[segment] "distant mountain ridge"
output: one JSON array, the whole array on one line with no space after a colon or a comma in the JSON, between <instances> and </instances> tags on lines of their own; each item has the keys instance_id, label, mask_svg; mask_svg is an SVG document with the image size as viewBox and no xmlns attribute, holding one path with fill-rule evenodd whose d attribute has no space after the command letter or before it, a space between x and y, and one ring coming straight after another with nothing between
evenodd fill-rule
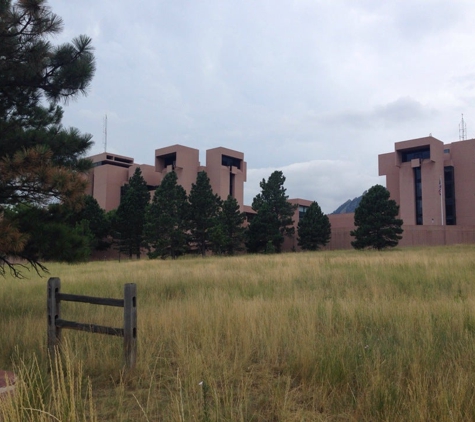
<instances>
[{"instance_id":1,"label":"distant mountain ridge","mask_svg":"<svg viewBox=\"0 0 475 422\"><path fill-rule=\"evenodd\" d=\"M359 197L357 197L351 200L351 199L347 200L346 202L341 205L334 211L330 214L339 214L354 213L360 202L364 194Z\"/></svg>"}]
</instances>

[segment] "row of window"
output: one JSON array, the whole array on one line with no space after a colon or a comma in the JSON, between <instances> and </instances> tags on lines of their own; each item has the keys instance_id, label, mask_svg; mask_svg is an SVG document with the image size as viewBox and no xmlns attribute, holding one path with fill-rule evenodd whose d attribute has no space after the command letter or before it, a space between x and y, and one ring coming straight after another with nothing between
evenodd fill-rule
<instances>
[{"instance_id":1,"label":"row of window","mask_svg":"<svg viewBox=\"0 0 475 422\"><path fill-rule=\"evenodd\" d=\"M407 151L402 151L401 154L401 161L404 162L409 162L413 159L430 159L430 147L426 147L420 148Z\"/></svg>"},{"instance_id":2,"label":"row of window","mask_svg":"<svg viewBox=\"0 0 475 422\"><path fill-rule=\"evenodd\" d=\"M445 225L456 225L455 193L454 166L448 166L444 168L444 182L445 216ZM417 167L413 169L414 179L415 206L416 225L423 225L423 212L421 167ZM439 195L442 194L440 185L439 190Z\"/></svg>"}]
</instances>

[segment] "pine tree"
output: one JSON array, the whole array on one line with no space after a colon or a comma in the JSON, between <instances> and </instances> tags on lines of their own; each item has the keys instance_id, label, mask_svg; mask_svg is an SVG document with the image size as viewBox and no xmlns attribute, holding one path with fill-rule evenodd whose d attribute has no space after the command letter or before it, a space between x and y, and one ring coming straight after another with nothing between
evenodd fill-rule
<instances>
[{"instance_id":1,"label":"pine tree","mask_svg":"<svg viewBox=\"0 0 475 422\"><path fill-rule=\"evenodd\" d=\"M293 226L293 216L296 206L288 202L288 197L284 187L285 177L281 171L274 171L270 176L267 182L263 179L260 184L261 192L253 200L252 207L257 213L250 221L246 245L249 252L271 252L269 251L281 252L285 236L290 236L294 234L295 230Z\"/></svg>"},{"instance_id":2,"label":"pine tree","mask_svg":"<svg viewBox=\"0 0 475 422\"><path fill-rule=\"evenodd\" d=\"M82 157L92 144L90 135L81 135L77 129L64 129L61 125L63 110L57 103L85 94L94 74L95 64L90 37L81 36L66 44L55 46L49 42L48 38L62 31L62 20L48 8L45 0L12 1L5 0L0 2L0 135L0 214L23 204L45 210L51 202L77 206L84 192L86 182L80 173L88 169L91 163ZM25 248L37 231L23 232L19 227L32 227L28 223L19 221L19 214L6 212L0 221L1 240L0 245L0 274L4 274L7 267L18 277L22 276L19 267L11 262L11 258L19 258L31 264L37 269L44 268L37 260L34 254L29 254ZM8 215L16 218L10 222Z\"/></svg>"},{"instance_id":3,"label":"pine tree","mask_svg":"<svg viewBox=\"0 0 475 422\"><path fill-rule=\"evenodd\" d=\"M236 252L243 249L244 238L246 229L244 228L243 224L245 220L245 213L241 212L237 200L231 196L229 196L222 204L218 215L216 224L212 231L212 248L214 252L220 254L225 253L232 256Z\"/></svg>"},{"instance_id":4,"label":"pine tree","mask_svg":"<svg viewBox=\"0 0 475 422\"><path fill-rule=\"evenodd\" d=\"M190 204L189 213L189 221L192 240L195 243L203 257L210 246L212 229L216 225L216 221L221 200L218 195L214 194L211 187L209 179L205 171L200 171L197 176L196 183L192 185L188 199Z\"/></svg>"},{"instance_id":5,"label":"pine tree","mask_svg":"<svg viewBox=\"0 0 475 422\"><path fill-rule=\"evenodd\" d=\"M88 169L89 162L81 157L92 144L90 135L81 135L76 128L64 129L61 125L63 111L57 102L66 101L86 92L95 72L95 62L89 37L82 35L76 38L70 43L54 46L47 39L62 31L62 20L52 12L44 0L12 1L6 0L0 3L0 82L0 131L2 138L0 145L0 157L13 157L16 153L41 145L52 152L51 161L55 165L77 170Z\"/></svg>"},{"instance_id":6,"label":"pine tree","mask_svg":"<svg viewBox=\"0 0 475 422\"><path fill-rule=\"evenodd\" d=\"M121 252L125 253L131 258L134 254L139 260L141 253L141 249L143 241L143 232L145 220L145 210L150 200L150 196L146 182L143 177L140 168L137 167L128 184L124 186L121 201L116 213L117 225L115 228L116 233L119 233L120 247Z\"/></svg>"},{"instance_id":7,"label":"pine tree","mask_svg":"<svg viewBox=\"0 0 475 422\"><path fill-rule=\"evenodd\" d=\"M105 211L100 207L96 199L90 195L85 195L84 200L84 205L80 212L72 214L74 215L73 222L76 224L87 224L92 236L91 248L95 250L104 250L110 248L110 241L106 240L110 233L110 225L108 220L107 220Z\"/></svg>"},{"instance_id":8,"label":"pine tree","mask_svg":"<svg viewBox=\"0 0 475 422\"><path fill-rule=\"evenodd\" d=\"M71 212L58 204L51 204L50 206L41 208L21 205L6 210L5 215L8 221L15 223L21 233L30 233L23 246L23 253L37 261L47 261L54 260L60 262L79 262L87 260L91 256L93 235L87 222L75 223L70 220Z\"/></svg>"},{"instance_id":9,"label":"pine tree","mask_svg":"<svg viewBox=\"0 0 475 422\"><path fill-rule=\"evenodd\" d=\"M168 172L161 183L156 189L152 202L148 207L146 213L146 222L144 230L144 234L145 240L151 250L148 254L149 258L165 257L170 256L173 260L185 252L187 244L186 224L187 202L186 192L181 186L177 184L177 176L175 172Z\"/></svg>"},{"instance_id":10,"label":"pine tree","mask_svg":"<svg viewBox=\"0 0 475 422\"><path fill-rule=\"evenodd\" d=\"M371 248L379 250L397 246L403 232L402 226L403 221L397 218L399 211L399 207L395 201L389 199L390 195L389 191L384 187L380 185L375 185L364 194L358 207L355 211L354 221L356 228L350 235L356 238L351 243L354 248L359 249Z\"/></svg>"},{"instance_id":11,"label":"pine tree","mask_svg":"<svg viewBox=\"0 0 475 422\"><path fill-rule=\"evenodd\" d=\"M328 216L323 213L317 202L312 202L298 223L298 245L304 250L310 250L314 251L327 244L331 237L331 225Z\"/></svg>"}]
</instances>

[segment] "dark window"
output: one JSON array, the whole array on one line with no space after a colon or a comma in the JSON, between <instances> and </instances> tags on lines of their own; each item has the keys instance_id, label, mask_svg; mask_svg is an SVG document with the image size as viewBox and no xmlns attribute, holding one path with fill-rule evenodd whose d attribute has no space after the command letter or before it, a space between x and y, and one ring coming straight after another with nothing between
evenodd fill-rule
<instances>
[{"instance_id":1,"label":"dark window","mask_svg":"<svg viewBox=\"0 0 475 422\"><path fill-rule=\"evenodd\" d=\"M224 155L222 155L222 165L227 167L231 167L232 166L237 168L240 169L241 165L241 160L237 158Z\"/></svg>"},{"instance_id":2,"label":"dark window","mask_svg":"<svg viewBox=\"0 0 475 422\"><path fill-rule=\"evenodd\" d=\"M115 157L114 160L115 161L122 163L132 164L133 162L133 160L129 159L119 158L121 157Z\"/></svg>"},{"instance_id":3,"label":"dark window","mask_svg":"<svg viewBox=\"0 0 475 422\"><path fill-rule=\"evenodd\" d=\"M308 208L309 207L299 205L298 209L299 211L299 221L303 218Z\"/></svg>"},{"instance_id":4,"label":"dark window","mask_svg":"<svg viewBox=\"0 0 475 422\"><path fill-rule=\"evenodd\" d=\"M110 165L118 167L129 168L130 166L129 164L113 161L98 161L100 162L93 163L93 167L96 167L104 165Z\"/></svg>"},{"instance_id":5,"label":"dark window","mask_svg":"<svg viewBox=\"0 0 475 422\"><path fill-rule=\"evenodd\" d=\"M168 167L168 166L172 166L172 170L176 168L176 164L177 156L176 152L168 154L159 156L156 157L156 163L157 171L162 171Z\"/></svg>"},{"instance_id":6,"label":"dark window","mask_svg":"<svg viewBox=\"0 0 475 422\"><path fill-rule=\"evenodd\" d=\"M235 175L231 173L230 172L229 189L229 195L233 197L235 197L234 187L235 183Z\"/></svg>"},{"instance_id":7,"label":"dark window","mask_svg":"<svg viewBox=\"0 0 475 422\"><path fill-rule=\"evenodd\" d=\"M454 167L452 166L448 166L444 168L444 182L445 204L445 213L446 225L456 225L456 209L455 204Z\"/></svg>"},{"instance_id":8,"label":"dark window","mask_svg":"<svg viewBox=\"0 0 475 422\"><path fill-rule=\"evenodd\" d=\"M418 158L422 160L423 159L430 159L430 147L424 147L416 149L412 150L404 151L401 152L401 156L402 162L409 162L413 159L417 159Z\"/></svg>"},{"instance_id":9,"label":"dark window","mask_svg":"<svg viewBox=\"0 0 475 422\"><path fill-rule=\"evenodd\" d=\"M171 153L173 154L169 154L162 157L164 161L164 166L165 168L171 165L173 169L176 167L176 153Z\"/></svg>"},{"instance_id":10,"label":"dark window","mask_svg":"<svg viewBox=\"0 0 475 422\"><path fill-rule=\"evenodd\" d=\"M417 167L413 169L414 175L415 199L415 203L416 225L423 225L422 198L422 189L421 168Z\"/></svg>"}]
</instances>

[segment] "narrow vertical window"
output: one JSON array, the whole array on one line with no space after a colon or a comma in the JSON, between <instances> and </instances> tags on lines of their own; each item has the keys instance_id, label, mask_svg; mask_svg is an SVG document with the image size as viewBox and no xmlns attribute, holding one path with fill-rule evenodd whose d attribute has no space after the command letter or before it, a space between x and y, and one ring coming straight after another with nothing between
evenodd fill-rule
<instances>
[{"instance_id":1,"label":"narrow vertical window","mask_svg":"<svg viewBox=\"0 0 475 422\"><path fill-rule=\"evenodd\" d=\"M230 196L235 197L234 187L235 185L235 175L232 173L230 173L229 186L229 194Z\"/></svg>"},{"instance_id":2,"label":"narrow vertical window","mask_svg":"<svg viewBox=\"0 0 475 422\"><path fill-rule=\"evenodd\" d=\"M414 177L415 197L415 209L416 221L416 225L423 225L422 197L422 188L421 167L416 167L413 169L414 173Z\"/></svg>"},{"instance_id":3,"label":"narrow vertical window","mask_svg":"<svg viewBox=\"0 0 475 422\"><path fill-rule=\"evenodd\" d=\"M445 203L445 207L446 225L456 225L456 214L455 201L454 170L454 166L448 166L444 168L444 183Z\"/></svg>"}]
</instances>

